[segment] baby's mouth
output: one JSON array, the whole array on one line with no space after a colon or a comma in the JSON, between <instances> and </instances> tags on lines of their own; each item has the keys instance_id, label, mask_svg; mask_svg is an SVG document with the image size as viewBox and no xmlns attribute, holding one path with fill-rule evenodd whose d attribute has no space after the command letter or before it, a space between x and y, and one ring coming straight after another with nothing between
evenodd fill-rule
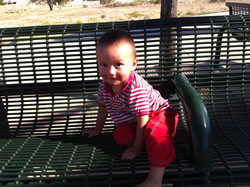
<instances>
[{"instance_id":1,"label":"baby's mouth","mask_svg":"<svg viewBox=\"0 0 250 187\"><path fill-rule=\"evenodd\" d=\"M118 79L113 77L112 77L108 78L113 81Z\"/></svg>"}]
</instances>

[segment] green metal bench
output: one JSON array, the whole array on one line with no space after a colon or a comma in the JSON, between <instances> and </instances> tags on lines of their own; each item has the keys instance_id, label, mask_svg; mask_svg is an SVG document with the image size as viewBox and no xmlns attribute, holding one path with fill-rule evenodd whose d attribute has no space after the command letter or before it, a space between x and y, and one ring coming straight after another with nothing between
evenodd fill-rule
<instances>
[{"instance_id":1,"label":"green metal bench","mask_svg":"<svg viewBox=\"0 0 250 187\"><path fill-rule=\"evenodd\" d=\"M97 107L95 102L98 86L101 80L97 70L95 51L96 42L102 33L111 28L123 28L130 32L135 41L139 63L136 71L146 79L180 110L180 117L175 142L177 157L166 169L164 179L164 186L228 186L236 184L250 184L250 112L250 42L236 40L229 29L220 36L221 28L226 24L229 28L236 23L246 25L250 23L250 16L228 16L220 17L177 18L105 23L94 23L75 25L63 25L11 28L0 29L0 149L0 186L132 186L144 180L149 169L147 157L145 152L133 161L120 161L122 148L117 147L112 140L113 123L109 118L101 135L91 139L81 136L81 129L94 127L97 114ZM221 39L219 67L213 62L216 56L218 39ZM248 29L241 31L249 33Z\"/></svg>"},{"instance_id":2,"label":"green metal bench","mask_svg":"<svg viewBox=\"0 0 250 187\"><path fill-rule=\"evenodd\" d=\"M231 2L227 2L226 5L229 9L229 14L232 15L250 15L250 3L239 3Z\"/></svg>"}]
</instances>

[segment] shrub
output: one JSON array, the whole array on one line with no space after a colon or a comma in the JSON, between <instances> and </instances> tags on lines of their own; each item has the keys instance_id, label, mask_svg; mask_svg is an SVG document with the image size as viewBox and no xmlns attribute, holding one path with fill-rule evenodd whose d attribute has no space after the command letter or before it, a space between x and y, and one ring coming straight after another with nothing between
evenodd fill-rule
<instances>
[{"instance_id":1,"label":"shrub","mask_svg":"<svg viewBox=\"0 0 250 187\"><path fill-rule=\"evenodd\" d=\"M144 15L138 12L139 11L135 11L131 13L128 15L132 18L138 18Z\"/></svg>"},{"instance_id":2,"label":"shrub","mask_svg":"<svg viewBox=\"0 0 250 187\"><path fill-rule=\"evenodd\" d=\"M100 4L109 5L115 2L115 0L100 0Z\"/></svg>"},{"instance_id":3,"label":"shrub","mask_svg":"<svg viewBox=\"0 0 250 187\"><path fill-rule=\"evenodd\" d=\"M78 24L82 24L83 23L82 20L77 20L76 23Z\"/></svg>"},{"instance_id":4,"label":"shrub","mask_svg":"<svg viewBox=\"0 0 250 187\"><path fill-rule=\"evenodd\" d=\"M161 2L161 0L151 0L148 2L156 4L160 4Z\"/></svg>"},{"instance_id":5,"label":"shrub","mask_svg":"<svg viewBox=\"0 0 250 187\"><path fill-rule=\"evenodd\" d=\"M218 2L225 2L225 0L210 0L209 2L211 3Z\"/></svg>"}]
</instances>

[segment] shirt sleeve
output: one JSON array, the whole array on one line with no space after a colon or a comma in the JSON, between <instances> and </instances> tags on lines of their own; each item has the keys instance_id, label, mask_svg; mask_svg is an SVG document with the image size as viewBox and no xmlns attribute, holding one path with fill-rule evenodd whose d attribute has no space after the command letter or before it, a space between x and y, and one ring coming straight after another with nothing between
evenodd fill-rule
<instances>
[{"instance_id":1,"label":"shirt sleeve","mask_svg":"<svg viewBox=\"0 0 250 187\"><path fill-rule=\"evenodd\" d=\"M145 88L135 88L131 93L129 101L129 108L131 113L137 116L146 115L150 114L150 108L149 95L149 91Z\"/></svg>"},{"instance_id":2,"label":"shirt sleeve","mask_svg":"<svg viewBox=\"0 0 250 187\"><path fill-rule=\"evenodd\" d=\"M97 104L103 106L101 107L105 107L104 96L103 98L104 93L105 89L104 91L104 86L103 81L100 86L99 86L97 98L96 100Z\"/></svg>"}]
</instances>

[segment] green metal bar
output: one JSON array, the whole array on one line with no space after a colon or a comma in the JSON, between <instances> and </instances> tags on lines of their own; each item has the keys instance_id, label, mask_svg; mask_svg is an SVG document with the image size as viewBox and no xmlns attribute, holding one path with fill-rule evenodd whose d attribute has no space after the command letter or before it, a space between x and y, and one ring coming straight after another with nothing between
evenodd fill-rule
<instances>
[{"instance_id":1,"label":"green metal bar","mask_svg":"<svg viewBox=\"0 0 250 187\"><path fill-rule=\"evenodd\" d=\"M212 137L209 119L207 110L205 105L200 96L197 92L192 86L184 74L178 74L174 76L173 81L177 94L184 106L188 124L187 125L189 130L189 134L191 142L191 156L194 167L201 171L207 171L211 170L213 161L212 158Z\"/></svg>"},{"instance_id":2,"label":"green metal bar","mask_svg":"<svg viewBox=\"0 0 250 187\"><path fill-rule=\"evenodd\" d=\"M6 113L5 107L2 101L1 96L0 99L0 130L1 128L0 132L0 136L1 138L8 137L9 135L9 128L7 116L7 111Z\"/></svg>"}]
</instances>

